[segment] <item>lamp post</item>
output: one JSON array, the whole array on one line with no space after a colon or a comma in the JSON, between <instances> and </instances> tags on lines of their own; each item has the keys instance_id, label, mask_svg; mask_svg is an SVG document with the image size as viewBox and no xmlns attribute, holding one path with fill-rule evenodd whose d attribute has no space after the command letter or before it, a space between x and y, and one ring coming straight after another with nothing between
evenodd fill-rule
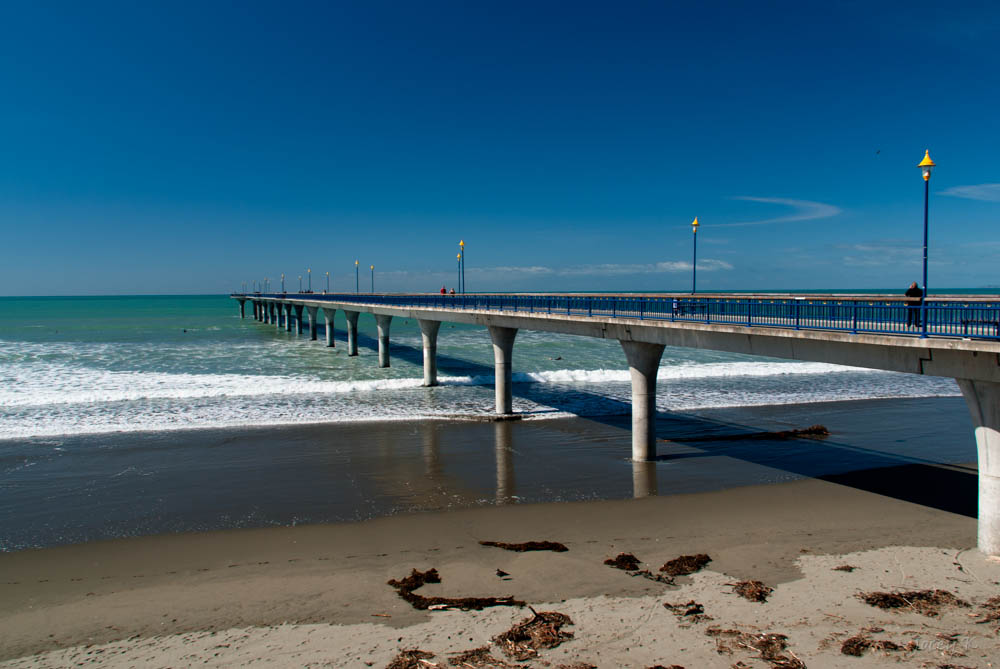
<instances>
[{"instance_id":1,"label":"lamp post","mask_svg":"<svg viewBox=\"0 0 1000 669\"><path fill-rule=\"evenodd\" d=\"M356 277L356 294L360 293L359 292L359 261L357 260L355 261Z\"/></svg>"},{"instance_id":2,"label":"lamp post","mask_svg":"<svg viewBox=\"0 0 1000 669\"><path fill-rule=\"evenodd\" d=\"M466 291L465 284L465 245L464 240L460 240L459 247L460 245L460 291L463 295Z\"/></svg>"},{"instance_id":3,"label":"lamp post","mask_svg":"<svg viewBox=\"0 0 1000 669\"><path fill-rule=\"evenodd\" d=\"M307 268L308 281L308 285L307 292L312 293L311 286L311 268Z\"/></svg>"},{"instance_id":4,"label":"lamp post","mask_svg":"<svg viewBox=\"0 0 1000 669\"><path fill-rule=\"evenodd\" d=\"M371 275L371 292L373 295L374 291L374 264L370 265Z\"/></svg>"},{"instance_id":5,"label":"lamp post","mask_svg":"<svg viewBox=\"0 0 1000 669\"><path fill-rule=\"evenodd\" d=\"M302 294L302 277L300 274L298 277L298 293Z\"/></svg>"},{"instance_id":6,"label":"lamp post","mask_svg":"<svg viewBox=\"0 0 1000 669\"><path fill-rule=\"evenodd\" d=\"M283 295L286 291L285 290L285 276L283 272L281 275L281 291Z\"/></svg>"},{"instance_id":7,"label":"lamp post","mask_svg":"<svg viewBox=\"0 0 1000 669\"><path fill-rule=\"evenodd\" d=\"M928 293L927 281L928 259L928 215L929 193L929 182L932 170L936 166L929 155L929 150L925 150L925 156L918 165L922 170L922 175L925 182L924 205L924 230L923 253L923 293L921 299L921 338L927 338L927 322L926 301Z\"/></svg>"},{"instance_id":8,"label":"lamp post","mask_svg":"<svg viewBox=\"0 0 1000 669\"><path fill-rule=\"evenodd\" d=\"M696 294L696 273L697 251L697 232L699 224L697 216L692 222L693 242L693 251L692 274L692 294Z\"/></svg>"},{"instance_id":9,"label":"lamp post","mask_svg":"<svg viewBox=\"0 0 1000 669\"><path fill-rule=\"evenodd\" d=\"M458 276L457 274L458 288L458 292L460 293L462 292L461 285L461 259L462 257L460 253L456 255L457 259L457 268Z\"/></svg>"},{"instance_id":10,"label":"lamp post","mask_svg":"<svg viewBox=\"0 0 1000 669\"><path fill-rule=\"evenodd\" d=\"M325 274L326 274L326 293L329 294L330 292L330 274L328 270Z\"/></svg>"}]
</instances>

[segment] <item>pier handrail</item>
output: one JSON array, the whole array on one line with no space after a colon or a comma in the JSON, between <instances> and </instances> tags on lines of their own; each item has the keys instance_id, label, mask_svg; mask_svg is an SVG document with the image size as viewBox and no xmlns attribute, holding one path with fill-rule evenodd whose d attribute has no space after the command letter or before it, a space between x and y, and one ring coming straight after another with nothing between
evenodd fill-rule
<instances>
[{"instance_id":1,"label":"pier handrail","mask_svg":"<svg viewBox=\"0 0 1000 669\"><path fill-rule=\"evenodd\" d=\"M945 296L928 299L923 309L927 319L926 329L922 329L919 321L920 307L912 306L914 298L880 295L833 296L780 294L776 295L602 294L528 293L414 294L234 293L232 297L249 299L300 300L403 307L565 315L578 317L621 318L763 327L789 328L799 330L829 330L859 333L931 336L999 340L1000 336L1000 296Z\"/></svg>"}]
</instances>

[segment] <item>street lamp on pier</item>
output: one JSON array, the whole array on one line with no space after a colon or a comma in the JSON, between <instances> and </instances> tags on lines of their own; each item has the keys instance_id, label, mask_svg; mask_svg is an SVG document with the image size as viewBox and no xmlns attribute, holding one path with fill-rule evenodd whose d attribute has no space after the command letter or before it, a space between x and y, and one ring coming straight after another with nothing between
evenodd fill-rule
<instances>
[{"instance_id":1,"label":"street lamp on pier","mask_svg":"<svg viewBox=\"0 0 1000 669\"><path fill-rule=\"evenodd\" d=\"M360 293L359 292L359 261L357 260L355 261L356 277L356 294Z\"/></svg>"},{"instance_id":2,"label":"street lamp on pier","mask_svg":"<svg viewBox=\"0 0 1000 669\"><path fill-rule=\"evenodd\" d=\"M325 274L326 276L326 293L329 294L330 292L330 274L328 270Z\"/></svg>"},{"instance_id":3,"label":"street lamp on pier","mask_svg":"<svg viewBox=\"0 0 1000 669\"><path fill-rule=\"evenodd\" d=\"M300 274L298 277L298 293L302 294L302 277Z\"/></svg>"},{"instance_id":4,"label":"street lamp on pier","mask_svg":"<svg viewBox=\"0 0 1000 669\"><path fill-rule=\"evenodd\" d=\"M466 291L465 282L465 245L464 240L460 240L459 246L460 246L460 291L463 295Z\"/></svg>"},{"instance_id":5,"label":"street lamp on pier","mask_svg":"<svg viewBox=\"0 0 1000 669\"><path fill-rule=\"evenodd\" d=\"M457 268L458 276L457 274L458 288L458 292L460 293L462 292L461 283L461 261L462 257L460 253L456 255L457 259Z\"/></svg>"},{"instance_id":6,"label":"street lamp on pier","mask_svg":"<svg viewBox=\"0 0 1000 669\"><path fill-rule=\"evenodd\" d=\"M697 234L699 223L698 219L696 216L692 223L693 241L693 251L692 274L692 294L696 294L696 285L697 241Z\"/></svg>"},{"instance_id":7,"label":"street lamp on pier","mask_svg":"<svg viewBox=\"0 0 1000 669\"><path fill-rule=\"evenodd\" d=\"M928 215L929 193L929 182L932 170L936 166L929 154L929 150L925 150L925 156L918 165L922 171L922 175L925 182L924 215L923 264L923 291L921 299L921 338L927 338L927 321L926 302L928 294L927 278L928 262Z\"/></svg>"},{"instance_id":8,"label":"street lamp on pier","mask_svg":"<svg viewBox=\"0 0 1000 669\"><path fill-rule=\"evenodd\" d=\"M311 268L307 268L308 280L308 285L307 292L312 293L311 286Z\"/></svg>"},{"instance_id":9,"label":"street lamp on pier","mask_svg":"<svg viewBox=\"0 0 1000 669\"><path fill-rule=\"evenodd\" d=\"M374 264L370 265L371 275L371 292L373 295L374 291Z\"/></svg>"},{"instance_id":10,"label":"street lamp on pier","mask_svg":"<svg viewBox=\"0 0 1000 669\"><path fill-rule=\"evenodd\" d=\"M282 294L285 294L285 275L283 272L281 275L281 290Z\"/></svg>"}]
</instances>

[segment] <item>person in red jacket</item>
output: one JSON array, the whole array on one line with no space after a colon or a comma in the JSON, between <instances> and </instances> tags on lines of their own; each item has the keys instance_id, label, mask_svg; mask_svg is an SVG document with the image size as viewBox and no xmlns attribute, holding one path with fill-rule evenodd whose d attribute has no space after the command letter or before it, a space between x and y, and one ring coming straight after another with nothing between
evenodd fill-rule
<instances>
[{"instance_id":1,"label":"person in red jacket","mask_svg":"<svg viewBox=\"0 0 1000 669\"><path fill-rule=\"evenodd\" d=\"M442 287L440 290L440 294L445 295L447 292L446 288L447 287L443 286Z\"/></svg>"}]
</instances>

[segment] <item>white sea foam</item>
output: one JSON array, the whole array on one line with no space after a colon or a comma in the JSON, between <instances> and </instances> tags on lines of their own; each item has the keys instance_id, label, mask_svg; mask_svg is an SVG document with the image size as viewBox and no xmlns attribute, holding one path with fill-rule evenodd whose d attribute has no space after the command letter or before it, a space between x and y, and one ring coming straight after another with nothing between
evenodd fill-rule
<instances>
[{"instance_id":1,"label":"white sea foam","mask_svg":"<svg viewBox=\"0 0 1000 669\"><path fill-rule=\"evenodd\" d=\"M0 407L15 407L76 404L100 402L120 402L157 399L187 399L217 397L249 397L366 392L415 388L422 386L422 378L398 378L366 380L324 380L300 376L272 375L170 373L158 372L115 371L73 366L61 363L39 364L14 363L0 367ZM660 370L659 379L703 379L729 377L759 377L870 371L820 363L733 362L663 366ZM515 383L598 384L629 381L629 371L616 369L578 370L563 369L537 372L522 372L512 375ZM493 375L476 376L442 376L439 381L443 385L493 385Z\"/></svg>"}]
</instances>

